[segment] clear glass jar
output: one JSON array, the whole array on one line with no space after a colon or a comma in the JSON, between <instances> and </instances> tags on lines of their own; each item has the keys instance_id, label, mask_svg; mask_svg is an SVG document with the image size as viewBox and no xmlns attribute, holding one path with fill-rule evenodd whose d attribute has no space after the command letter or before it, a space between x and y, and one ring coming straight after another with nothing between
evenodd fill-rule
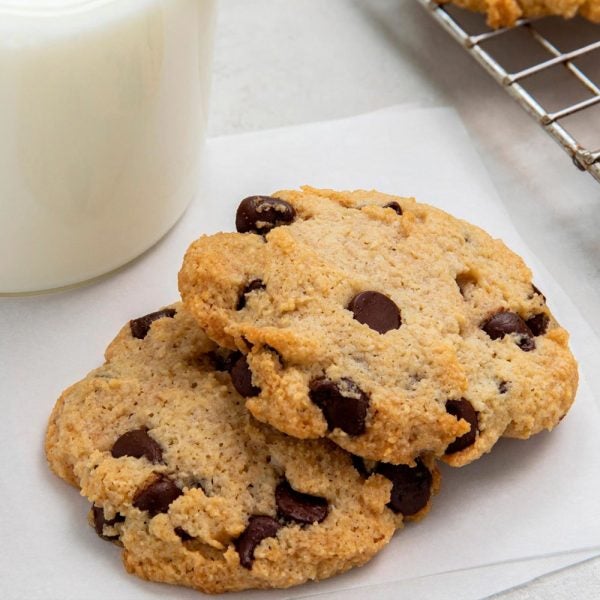
<instances>
[{"instance_id":1,"label":"clear glass jar","mask_svg":"<svg viewBox=\"0 0 600 600\"><path fill-rule=\"evenodd\" d=\"M196 192L206 123L215 9L215 0L0 0L0 294L33 292L71 285L108 273L136 257L160 239L178 219Z\"/></svg>"}]
</instances>

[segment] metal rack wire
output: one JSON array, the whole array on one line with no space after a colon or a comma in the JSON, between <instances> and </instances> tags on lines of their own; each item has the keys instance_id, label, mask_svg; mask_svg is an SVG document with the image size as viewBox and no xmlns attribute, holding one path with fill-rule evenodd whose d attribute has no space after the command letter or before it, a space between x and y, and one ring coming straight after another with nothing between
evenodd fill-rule
<instances>
[{"instance_id":1,"label":"metal rack wire","mask_svg":"<svg viewBox=\"0 0 600 600\"><path fill-rule=\"evenodd\" d=\"M600 41L587 44L567 52L563 52L545 36L536 26L540 21L525 19L518 21L514 27L528 32L549 57L517 72L511 72L484 47L487 41L501 39L514 29L501 29L479 33L469 33L452 15L447 6L435 0L418 0L450 35L456 39L503 88L541 125L554 140L560 144L580 170L586 170L600 182L600 145L595 149L586 148L578 142L574 134L567 129L564 119L577 113L581 113L600 103L600 85L574 61L597 50L600 50ZM557 65L563 65L570 76L584 87L586 98L552 111L546 109L541 100L524 87L524 81Z\"/></svg>"}]
</instances>

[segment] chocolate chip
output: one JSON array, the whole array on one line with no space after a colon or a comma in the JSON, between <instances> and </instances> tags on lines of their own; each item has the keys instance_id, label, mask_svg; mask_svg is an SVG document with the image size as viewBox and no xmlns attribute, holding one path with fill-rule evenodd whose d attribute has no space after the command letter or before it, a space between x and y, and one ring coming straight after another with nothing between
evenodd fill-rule
<instances>
[{"instance_id":1,"label":"chocolate chip","mask_svg":"<svg viewBox=\"0 0 600 600\"><path fill-rule=\"evenodd\" d=\"M370 328L382 334L394 329L398 329L401 325L401 318L399 309L391 299L381 293L374 291L366 291L358 294L352 298L347 308L354 314L354 318L361 323L368 325Z\"/></svg>"},{"instance_id":2,"label":"chocolate chip","mask_svg":"<svg viewBox=\"0 0 600 600\"><path fill-rule=\"evenodd\" d=\"M117 513L117 514L114 518L109 520L105 519L103 507L92 505L92 511L94 526L94 528L97 534L104 539L109 540L118 539L119 535L109 536L104 535L104 526L112 526L125 520L125 517Z\"/></svg>"},{"instance_id":3,"label":"chocolate chip","mask_svg":"<svg viewBox=\"0 0 600 600\"><path fill-rule=\"evenodd\" d=\"M445 454L449 455L460 451L470 446L475 442L478 430L478 418L477 413L470 402L464 399L458 400L448 400L446 403L446 411L457 418L465 420L470 426L470 430L457 438L447 447Z\"/></svg>"},{"instance_id":4,"label":"chocolate chip","mask_svg":"<svg viewBox=\"0 0 600 600\"><path fill-rule=\"evenodd\" d=\"M249 232L261 234L265 234L275 227L289 224L294 220L296 213L292 205L285 201L278 198L266 196L252 196L244 199L240 204L237 210L236 217L236 230L241 233Z\"/></svg>"},{"instance_id":5,"label":"chocolate chip","mask_svg":"<svg viewBox=\"0 0 600 600\"><path fill-rule=\"evenodd\" d=\"M545 334L547 330L550 320L547 314L544 313L540 313L526 320L526 324L534 336L539 336Z\"/></svg>"},{"instance_id":6,"label":"chocolate chip","mask_svg":"<svg viewBox=\"0 0 600 600\"><path fill-rule=\"evenodd\" d=\"M162 462L162 450L158 443L153 438L149 436L146 429L139 429L130 431L124 434L117 439L112 448L111 453L114 458L129 456L136 458L146 457L150 462L157 463Z\"/></svg>"},{"instance_id":7,"label":"chocolate chip","mask_svg":"<svg viewBox=\"0 0 600 600\"><path fill-rule=\"evenodd\" d=\"M103 508L95 505L93 505L92 510L94 525L95 530L98 535L103 536L103 528L107 521L105 520Z\"/></svg>"},{"instance_id":8,"label":"chocolate chip","mask_svg":"<svg viewBox=\"0 0 600 600\"><path fill-rule=\"evenodd\" d=\"M359 435L364 433L366 426L365 422L369 403L369 396L358 387L352 380L345 378L336 383L326 378L319 378L310 383L309 397L322 411L330 429L339 428L350 435Z\"/></svg>"},{"instance_id":9,"label":"chocolate chip","mask_svg":"<svg viewBox=\"0 0 600 600\"><path fill-rule=\"evenodd\" d=\"M133 500L133 506L143 511L147 511L153 516L159 513L164 513L168 511L169 505L183 493L173 480L167 476L162 474L150 484L137 492Z\"/></svg>"},{"instance_id":10,"label":"chocolate chip","mask_svg":"<svg viewBox=\"0 0 600 600\"><path fill-rule=\"evenodd\" d=\"M503 311L492 316L481 325L481 328L488 334L491 339L499 339L508 334L514 333L526 335L531 333L525 322L520 316L513 312Z\"/></svg>"},{"instance_id":11,"label":"chocolate chip","mask_svg":"<svg viewBox=\"0 0 600 600\"><path fill-rule=\"evenodd\" d=\"M523 351L530 351L535 349L535 342L531 331L523 319L516 313L506 311L502 311L492 316L481 324L481 329L487 333L492 340L500 339L509 334L517 334L517 343Z\"/></svg>"},{"instance_id":12,"label":"chocolate chip","mask_svg":"<svg viewBox=\"0 0 600 600\"><path fill-rule=\"evenodd\" d=\"M384 205L384 208L390 208L396 212L400 217L403 213L402 209L399 203L395 201L392 201L387 204Z\"/></svg>"},{"instance_id":13,"label":"chocolate chip","mask_svg":"<svg viewBox=\"0 0 600 600\"><path fill-rule=\"evenodd\" d=\"M262 290L266 289L266 285L264 283L261 279L254 279L247 284L242 291L239 297L238 302L236 306L236 310L241 310L245 307L246 303L246 295L254 291Z\"/></svg>"},{"instance_id":14,"label":"chocolate chip","mask_svg":"<svg viewBox=\"0 0 600 600\"><path fill-rule=\"evenodd\" d=\"M167 308L130 321L130 327L133 338L144 339L146 336L153 322L159 319L167 317L168 318L172 318L176 315L176 310L171 308Z\"/></svg>"},{"instance_id":15,"label":"chocolate chip","mask_svg":"<svg viewBox=\"0 0 600 600\"><path fill-rule=\"evenodd\" d=\"M369 477L370 473L366 466L363 458L359 456L351 454L352 465L361 476L365 478Z\"/></svg>"},{"instance_id":16,"label":"chocolate chip","mask_svg":"<svg viewBox=\"0 0 600 600\"><path fill-rule=\"evenodd\" d=\"M415 468L407 465L394 465L386 463L379 463L376 468L376 472L384 476L392 482L391 496L388 505L394 512L407 516L414 515L426 506L431 496L432 480L432 475L428 468L421 461L417 459Z\"/></svg>"},{"instance_id":17,"label":"chocolate chip","mask_svg":"<svg viewBox=\"0 0 600 600\"><path fill-rule=\"evenodd\" d=\"M328 501L324 498L299 492L293 489L288 481L283 481L276 487L275 496L278 513L280 517L304 524L319 523L325 519L328 513Z\"/></svg>"},{"instance_id":18,"label":"chocolate chip","mask_svg":"<svg viewBox=\"0 0 600 600\"><path fill-rule=\"evenodd\" d=\"M254 397L260 394L261 390L252 384L252 375L246 356L241 355L235 363L230 372L232 383L234 387L240 395L246 398Z\"/></svg>"},{"instance_id":19,"label":"chocolate chip","mask_svg":"<svg viewBox=\"0 0 600 600\"><path fill-rule=\"evenodd\" d=\"M184 529L180 527L175 527L174 531L179 538L183 541L189 541L195 538L192 537L194 536L189 535Z\"/></svg>"},{"instance_id":20,"label":"chocolate chip","mask_svg":"<svg viewBox=\"0 0 600 600\"><path fill-rule=\"evenodd\" d=\"M281 526L274 518L267 516L251 516L248 525L242 534L235 542L235 546L240 558L240 564L247 569L251 569L254 558L254 553L255 549L263 539L267 538L274 537Z\"/></svg>"},{"instance_id":21,"label":"chocolate chip","mask_svg":"<svg viewBox=\"0 0 600 600\"><path fill-rule=\"evenodd\" d=\"M231 351L220 348L207 354L207 355L214 369L221 372L230 372L237 361L242 355L240 351Z\"/></svg>"}]
</instances>

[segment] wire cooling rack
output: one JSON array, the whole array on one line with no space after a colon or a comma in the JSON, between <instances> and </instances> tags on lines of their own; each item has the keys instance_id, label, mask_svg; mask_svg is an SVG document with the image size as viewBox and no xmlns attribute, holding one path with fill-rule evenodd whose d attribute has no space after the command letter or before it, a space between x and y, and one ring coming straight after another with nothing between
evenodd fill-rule
<instances>
[{"instance_id":1,"label":"wire cooling rack","mask_svg":"<svg viewBox=\"0 0 600 600\"><path fill-rule=\"evenodd\" d=\"M540 25L545 19L535 20L525 19L518 21L514 27L509 29L489 30L479 33L467 31L468 27L460 23L456 17L456 9L435 0L418 0L448 33L458 41L480 64L546 131L554 140L560 144L580 170L586 170L600 182L600 146L590 148L578 142L577 137L565 121L574 114L582 115L587 110L586 117L599 121L600 117L597 113L591 114L591 109L596 105L600 105L600 87L581 65L579 60L600 49L600 41L593 41L564 52L541 31ZM570 79L582 88L583 98L571 103L550 110L544 106L545 102L540 99L540 94L527 89L527 81L558 66L563 66ZM508 36L514 34L516 28L528 33L542 51L540 56L536 53L537 60L527 68L512 70L488 50L489 43L493 41L496 47L503 42L510 43ZM600 63L600 51L596 56L596 61ZM600 39L600 26L596 27Z\"/></svg>"}]
</instances>

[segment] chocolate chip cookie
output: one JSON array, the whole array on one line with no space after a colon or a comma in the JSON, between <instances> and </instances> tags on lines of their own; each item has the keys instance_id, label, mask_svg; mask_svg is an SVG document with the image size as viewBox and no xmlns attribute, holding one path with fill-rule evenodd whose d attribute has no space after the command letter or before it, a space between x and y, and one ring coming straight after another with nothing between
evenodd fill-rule
<instances>
[{"instance_id":1,"label":"chocolate chip cookie","mask_svg":"<svg viewBox=\"0 0 600 600\"><path fill-rule=\"evenodd\" d=\"M600 23L600 0L440 0L439 4L452 3L463 8L487 14L487 24L492 28L513 27L519 18L529 18L547 16L561 16L565 18L571 18L579 14L593 22Z\"/></svg>"},{"instance_id":2,"label":"chocolate chip cookie","mask_svg":"<svg viewBox=\"0 0 600 600\"><path fill-rule=\"evenodd\" d=\"M269 197L255 195L240 202L236 218L238 233L221 233L201 238L189 247L178 279L184 303L213 340L232 351L228 367L235 387L246 400L246 406L256 418L296 438L327 438L356 455L389 463L412 465L423 453L438 456L455 466L463 465L488 452L501 436L525 438L559 423L574 399L578 379L576 363L568 348L568 334L555 320L522 259L482 230L430 206L373 191L338 192L305 187L298 191L281 191Z\"/></svg>"},{"instance_id":3,"label":"chocolate chip cookie","mask_svg":"<svg viewBox=\"0 0 600 600\"><path fill-rule=\"evenodd\" d=\"M89 519L99 536L122 546L124 565L129 572L150 580L190 586L209 593L250 588L285 587L330 576L366 562L385 546L405 518L419 519L428 511L432 492L437 490L439 477L431 459L423 458L412 468L381 464L368 464L324 440L297 441L255 421L244 408L244 402L231 384L231 353L216 348L179 304L131 321L107 349L105 364L63 393L52 414L47 432L46 452L51 468L92 502Z\"/></svg>"}]
</instances>

